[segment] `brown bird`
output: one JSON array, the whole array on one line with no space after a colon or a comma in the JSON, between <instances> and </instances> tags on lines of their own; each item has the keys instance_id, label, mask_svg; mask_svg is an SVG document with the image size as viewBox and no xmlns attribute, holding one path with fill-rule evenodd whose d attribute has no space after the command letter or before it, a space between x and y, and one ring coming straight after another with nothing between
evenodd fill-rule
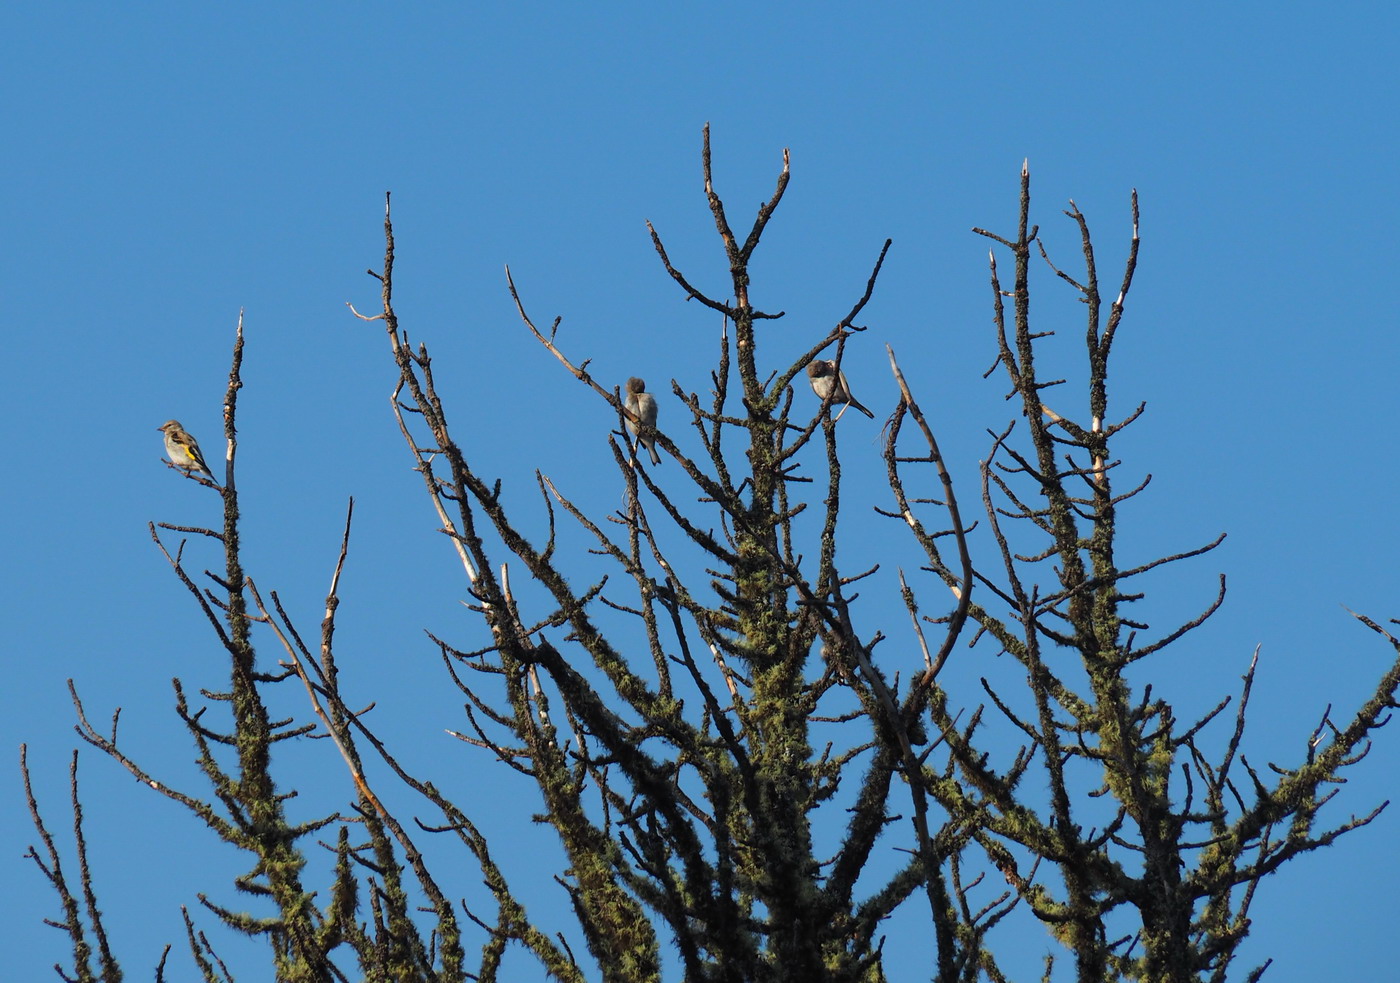
<instances>
[{"instance_id":1,"label":"brown bird","mask_svg":"<svg viewBox=\"0 0 1400 983\"><path fill-rule=\"evenodd\" d=\"M658 406L653 396L645 392L646 384L642 378L632 377L627 380L625 388L627 393L625 404L627 410L648 427L655 428L658 414ZM640 434L638 424L631 419L627 419L627 427L649 451L653 465L660 465L661 459L654 447L654 437Z\"/></svg>"},{"instance_id":2,"label":"brown bird","mask_svg":"<svg viewBox=\"0 0 1400 983\"><path fill-rule=\"evenodd\" d=\"M875 414L855 399L851 392L844 372L837 369L836 360L813 359L807 366L806 370L812 387L817 396L825 401L830 393L832 405L841 404L848 404L873 419Z\"/></svg>"},{"instance_id":3,"label":"brown bird","mask_svg":"<svg viewBox=\"0 0 1400 983\"><path fill-rule=\"evenodd\" d=\"M206 475L212 480L214 476L206 464L196 440L175 420L170 420L157 429L164 433L165 447L172 463L185 472L200 472Z\"/></svg>"}]
</instances>

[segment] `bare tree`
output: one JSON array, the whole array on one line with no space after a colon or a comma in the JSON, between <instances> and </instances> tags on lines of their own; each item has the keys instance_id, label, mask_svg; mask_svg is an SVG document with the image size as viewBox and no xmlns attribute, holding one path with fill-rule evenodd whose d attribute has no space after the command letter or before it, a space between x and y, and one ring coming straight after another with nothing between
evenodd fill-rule
<instances>
[{"instance_id":1,"label":"bare tree","mask_svg":"<svg viewBox=\"0 0 1400 983\"><path fill-rule=\"evenodd\" d=\"M739 981L886 979L881 923L902 906L928 907L928 963L908 973L944 982L1005 979L993 930L1017 908L1045 924L1079 981L1227 979L1263 875L1369 821L1380 811L1326 823L1318 815L1396 701L1400 641L1366 617L1399 655L1366 704L1344 723L1322 716L1297 763L1262 773L1241 752L1254 662L1239 693L1188 724L1127 673L1204 622L1223 601L1158 635L1129 617L1137 576L1211 550L1221 541L1124 567L1116 549L1123 508L1147 482L1118 492L1114 440L1143 410L1110 416L1107 371L1138 258L1137 200L1117 295L1104 303L1087 220L1072 203L1067 215L1080 232L1082 269L1056 267L1031 223L1029 169L1022 169L1018 230L991 238L996 370L1004 371L1020 417L991 435L980 476L981 528L974 536L939 446L891 349L887 355L901 395L883 431L892 518L923 552L925 579L900 583L913 628L872 624L856 588L872 571L838 571L843 487L837 423L850 398L840 368L880 274L888 241L852 307L790 364L764 361L762 322L783 316L751 306L749 263L789 181L788 161L748 231L737 235L712 184L708 128L702 157L706 195L731 276L721 291L695 286L650 231L666 273L725 325L708 394L669 385L704 453L692 458L637 400L641 380L623 392L592 377L588 352L568 352L554 326L538 327L506 272L523 325L617 417L609 445L624 504L607 517L585 515L542 470L536 476L549 534L531 542L497 481L475 468L454 436L425 345L411 346L393 308L394 234L386 204L380 311L360 317L385 328L400 377L392 408L490 639L474 652L438 640L445 671L468 701L460 738L533 780L568 861L559 877L576 914L578 937L548 936L528 915L530 892L508 882L467 810L427 776L411 774L342 694L334 651L337 587L351 532L351 505L318 643L307 644L272 592L265 597L240 561L236 413L243 345L241 320L225 403L227 466L223 487L191 474L223 497L223 530L162 525L151 533L229 656L230 684L194 707L177 681L176 706L210 785L200 796L167 787L125 754L113 723L99 730L74 691L81 736L250 857L237 889L265 898L276 914L260 919L200 897L221 923L268 942L278 980L497 980L510 947L529 953L552 979ZM1035 359L1049 336L1031 328L1029 279L1034 249L1086 307L1084 391L1049 400ZM81 875L76 893L30 794L46 855L30 852L61 898L76 979L119 980L86 864L74 761L73 796ZM270 750L277 742L312 733L330 739L354 787L354 798L309 823L292 824L282 809L296 776L273 777ZM1023 671L1018 691L948 692L940 674L961 645L1009 656ZM433 823L406 824L370 785L362 756L378 759L439 814ZM200 537L224 551L226 573L197 579L166 534ZM612 572L590 581L580 557L555 550L558 521L579 524ZM416 838L455 837L476 871L428 867ZM329 891L307 887L309 837L334 833ZM266 698L282 685L303 687L310 712L302 721L272 719ZM188 943L205 980L232 978L187 913ZM469 909L447 885L484 877L495 910ZM826 357L812 377L821 405L795 401L793 383ZM821 857L813 844L816 826L842 829L836 854ZM895 870L874 862L877 842L908 850ZM511 588L524 576L548 599L526 603ZM276 664L255 658L255 634L280 653ZM1011 750L991 735L995 720L1020 736ZM945 598L936 617L921 614L920 593ZM1014 262L1009 290L996 264L998 248ZM665 474L636 449L634 439L661 454ZM646 638L645 653L618 640L637 632Z\"/></svg>"}]
</instances>

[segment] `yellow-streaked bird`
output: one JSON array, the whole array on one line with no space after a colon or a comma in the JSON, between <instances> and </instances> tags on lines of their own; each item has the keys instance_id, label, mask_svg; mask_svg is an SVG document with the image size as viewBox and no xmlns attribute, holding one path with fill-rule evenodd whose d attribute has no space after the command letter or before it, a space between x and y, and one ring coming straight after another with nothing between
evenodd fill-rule
<instances>
[{"instance_id":1,"label":"yellow-streaked bird","mask_svg":"<svg viewBox=\"0 0 1400 983\"><path fill-rule=\"evenodd\" d=\"M176 467L188 472L193 471L202 472L212 480L216 480L206 464L198 444L194 437L186 431L178 421L170 420L157 429L164 433L164 445L171 461Z\"/></svg>"},{"instance_id":2,"label":"yellow-streaked bird","mask_svg":"<svg viewBox=\"0 0 1400 983\"><path fill-rule=\"evenodd\" d=\"M646 385L642 378L632 377L627 380L626 387L627 396L625 402L626 409L644 424L652 428L656 426L658 407L654 397L645 391ZM653 465L660 465L661 459L654 447L654 437L646 435L639 434L637 424L631 419L627 419L628 428L648 450Z\"/></svg>"}]
</instances>

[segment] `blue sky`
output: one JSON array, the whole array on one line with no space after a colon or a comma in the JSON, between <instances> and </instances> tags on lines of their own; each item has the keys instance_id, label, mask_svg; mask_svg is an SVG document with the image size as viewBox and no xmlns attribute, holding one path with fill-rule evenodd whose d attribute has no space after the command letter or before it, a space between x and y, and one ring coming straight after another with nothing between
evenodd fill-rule
<instances>
[{"instance_id":1,"label":"blue sky","mask_svg":"<svg viewBox=\"0 0 1400 983\"><path fill-rule=\"evenodd\" d=\"M1059 211L1072 197L1088 217L1113 282L1129 233L1129 191L1140 192L1144 244L1110 383L1120 414L1146 399L1149 412L1122 440L1125 470L1154 480L1123 521L1123 547L1144 559L1230 534L1220 551L1149 584L1161 624L1204 607L1222 570L1231 580L1225 609L1157 666L1182 718L1235 690L1256 644L1264 654L1254 697L1253 760L1296 760L1323 707L1349 713L1388 663L1388 649L1341 608L1398 617L1394 496L1397 223L1395 39L1400 15L1380 4L1076 5L475 5L267 4L11 5L0 15L6 350L0 422L11 467L3 496L4 777L4 948L16 979L40 979L65 949L39 922L58 908L21 852L32 841L13 758L25 740L50 822L61 830L73 717L63 681L73 676L100 720L120 705L131 751L173 782L198 789L168 683L218 687L224 670L197 613L150 542L146 522L213 523L215 498L161 466L160 422L179 417L215 456L233 326L247 310L240 469L249 568L312 629L319 620L348 496L358 503L341 616L341 666L412 760L518 808L495 819L525 877L539 833L518 830L534 799L441 733L462 723L422 628L472 646L480 630L458 604L467 589L417 485L388 408L394 373L382 333L351 318L344 303L374 308L384 191L394 191L400 318L425 343L479 468L502 477L526 523L540 523L532 476L538 465L590 507L613 508L618 489L605 449L610 418L520 327L503 282L507 262L537 322L562 314L561 344L601 377L704 390L718 326L664 276L644 231L649 218L693 280L722 295L724 267L699 183L700 128L712 124L716 183L737 226L769 195L787 147L793 182L754 262L755 304L789 313L772 331L772 363L797 355L851 307L886 236L895 243L844 367L859 397L883 418L895 400L881 349L893 344L969 497L987 434L1011 419L1000 379L980 379L993 357L985 241L971 227L1013 232L1019 167L1030 158L1037 221L1061 265L1073 263L1077 233ZM201 889L230 904L237 863L184 816L93 752L83 752L83 791L95 870L128 973L144 975L166 941L180 943L178 908ZM1246 956L1277 959L1267 979L1373 978L1390 962L1400 817L1392 814L1266 883ZM1333 820L1395 795L1400 749L1388 732L1342 793ZM873 426L852 414L844 451L853 504L883 504ZM1034 301L1041 328L1062 331L1050 355L1077 372L1079 307L1044 274ZM851 569L880 557L898 535L866 513L851 517ZM901 980L926 976L912 946L888 967ZM341 775L327 774L323 802L349 796ZM1020 943L1034 960L1047 944L1034 932ZM287 749L314 762L319 746Z\"/></svg>"}]
</instances>

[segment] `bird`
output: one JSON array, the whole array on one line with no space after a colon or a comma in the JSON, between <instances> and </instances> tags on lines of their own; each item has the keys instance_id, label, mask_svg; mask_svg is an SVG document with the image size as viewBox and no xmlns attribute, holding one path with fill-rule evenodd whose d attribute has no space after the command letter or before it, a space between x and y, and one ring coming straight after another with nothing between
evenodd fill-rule
<instances>
[{"instance_id":1,"label":"bird","mask_svg":"<svg viewBox=\"0 0 1400 983\"><path fill-rule=\"evenodd\" d=\"M873 419L874 413L857 401L851 393L844 371L839 371L835 360L814 359L807 366L806 371L813 390L820 399L825 400L830 395L832 405L841 404L848 404Z\"/></svg>"},{"instance_id":2,"label":"bird","mask_svg":"<svg viewBox=\"0 0 1400 983\"><path fill-rule=\"evenodd\" d=\"M194 437L186 431L178 421L172 419L156 429L164 433L164 445L171 461L176 467L189 472L194 471L203 473L213 480L214 476L206 464L198 444Z\"/></svg>"},{"instance_id":3,"label":"bird","mask_svg":"<svg viewBox=\"0 0 1400 983\"><path fill-rule=\"evenodd\" d=\"M646 385L642 378L632 377L627 380L625 406L629 413L636 417L636 420L630 418L626 421L628 428L648 450L653 465L659 465L662 461L654 446L654 436L639 434L638 421L654 429L657 420L658 406L653 396L645 391Z\"/></svg>"}]
</instances>

